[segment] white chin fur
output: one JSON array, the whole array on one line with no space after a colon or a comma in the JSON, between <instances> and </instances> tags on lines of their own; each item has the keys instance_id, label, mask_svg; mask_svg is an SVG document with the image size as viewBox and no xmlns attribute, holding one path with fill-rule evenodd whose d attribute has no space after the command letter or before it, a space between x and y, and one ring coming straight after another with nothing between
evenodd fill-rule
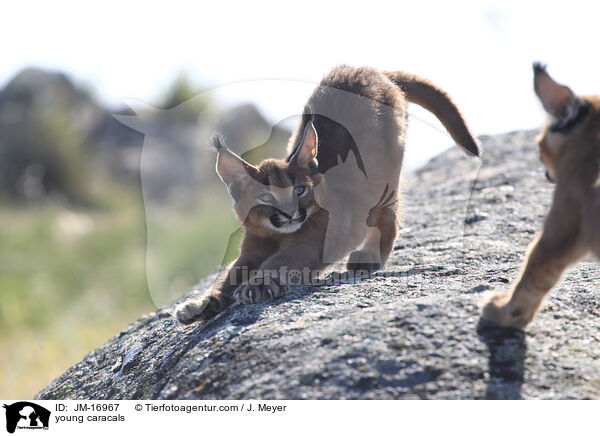
<instances>
[{"instance_id":1,"label":"white chin fur","mask_svg":"<svg viewBox=\"0 0 600 436\"><path fill-rule=\"evenodd\" d=\"M304 223L304 221L302 222L294 222L278 227L273 226L269 219L266 219L267 223L268 227L269 227L275 231L281 233L293 233L300 229Z\"/></svg>"}]
</instances>

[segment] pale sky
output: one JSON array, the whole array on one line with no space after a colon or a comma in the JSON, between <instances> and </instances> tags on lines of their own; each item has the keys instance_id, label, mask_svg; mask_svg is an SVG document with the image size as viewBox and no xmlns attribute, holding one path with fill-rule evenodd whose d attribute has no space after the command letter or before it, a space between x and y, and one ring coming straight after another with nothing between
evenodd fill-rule
<instances>
[{"instance_id":1,"label":"pale sky","mask_svg":"<svg viewBox=\"0 0 600 436\"><path fill-rule=\"evenodd\" d=\"M70 2L66 1L40 2L21 1L5 3L2 10L0 87L22 67L33 65L65 71L79 83L94 89L101 101L113 105L130 98L152 104L165 91L179 73L186 72L200 85L210 88L259 79L302 80L316 83L335 65L342 63L411 72L429 78L453 96L475 134L497 133L539 126L545 118L532 90L531 61L540 60L548 64L550 74L580 93L600 93L600 61L598 55L598 8L590 2L564 1L559 3L512 1L447 2L403 1L390 2L370 1L332 3L302 0L289 7L283 2L260 1L195 3L172 0L161 3L134 1ZM285 95L246 86L227 86L222 93L224 100L233 104L251 100L274 122L302 109L309 92L302 87ZM441 127L427 112L410 109L414 115L407 142L408 164L414 166L451 145L452 140L419 120Z\"/></svg>"}]
</instances>

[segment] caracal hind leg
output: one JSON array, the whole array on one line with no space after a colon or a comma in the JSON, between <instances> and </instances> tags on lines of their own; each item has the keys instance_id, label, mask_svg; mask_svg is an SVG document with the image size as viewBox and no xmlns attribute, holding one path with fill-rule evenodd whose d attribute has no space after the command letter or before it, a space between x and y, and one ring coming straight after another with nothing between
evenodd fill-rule
<instances>
[{"instance_id":1,"label":"caracal hind leg","mask_svg":"<svg viewBox=\"0 0 600 436\"><path fill-rule=\"evenodd\" d=\"M392 250L397 233L399 223L397 199L394 195L396 191L392 191L386 198L387 190L387 185L385 190L377 205L371 209L367 220L367 224L370 228L367 234L367 237L361 249L352 253L349 258L347 265L347 269L351 271L363 270L370 271L380 270L385 264Z\"/></svg>"}]
</instances>

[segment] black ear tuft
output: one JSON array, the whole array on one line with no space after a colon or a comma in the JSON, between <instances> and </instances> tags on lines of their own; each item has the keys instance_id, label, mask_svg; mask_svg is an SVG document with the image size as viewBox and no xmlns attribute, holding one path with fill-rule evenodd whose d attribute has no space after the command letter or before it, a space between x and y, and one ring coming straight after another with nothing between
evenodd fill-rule
<instances>
[{"instance_id":1,"label":"black ear tuft","mask_svg":"<svg viewBox=\"0 0 600 436\"><path fill-rule=\"evenodd\" d=\"M223 135L219 134L213 134L209 140L209 147L213 150L217 152L220 152L227 149L225 145L224 139Z\"/></svg>"},{"instance_id":2,"label":"black ear tuft","mask_svg":"<svg viewBox=\"0 0 600 436\"><path fill-rule=\"evenodd\" d=\"M533 67L534 73L533 83L535 92L547 113L560 125L566 124L577 115L580 105L580 100L570 88L555 81L548 73L545 66L539 63L534 63Z\"/></svg>"},{"instance_id":3,"label":"black ear tuft","mask_svg":"<svg viewBox=\"0 0 600 436\"><path fill-rule=\"evenodd\" d=\"M547 65L540 62L539 61L535 61L533 64L533 69L534 73L543 73L547 72Z\"/></svg>"}]
</instances>

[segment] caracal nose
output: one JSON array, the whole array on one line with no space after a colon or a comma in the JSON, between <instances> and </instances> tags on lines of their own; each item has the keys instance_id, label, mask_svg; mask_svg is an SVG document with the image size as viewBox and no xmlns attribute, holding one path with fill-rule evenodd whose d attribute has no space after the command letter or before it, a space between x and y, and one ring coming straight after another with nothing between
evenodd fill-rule
<instances>
[{"instance_id":1,"label":"caracal nose","mask_svg":"<svg viewBox=\"0 0 600 436\"><path fill-rule=\"evenodd\" d=\"M286 215L291 218L298 212L297 202L295 201L289 201L289 200L285 202L280 202L279 207L280 211L284 213Z\"/></svg>"}]
</instances>

